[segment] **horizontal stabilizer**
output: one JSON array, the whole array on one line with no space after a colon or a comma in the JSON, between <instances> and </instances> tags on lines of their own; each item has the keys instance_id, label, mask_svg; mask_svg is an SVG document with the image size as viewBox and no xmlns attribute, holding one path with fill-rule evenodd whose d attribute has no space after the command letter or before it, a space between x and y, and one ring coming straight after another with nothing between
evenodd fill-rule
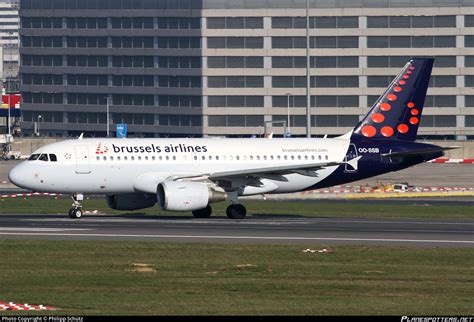
<instances>
[{"instance_id":1,"label":"horizontal stabilizer","mask_svg":"<svg viewBox=\"0 0 474 322\"><path fill-rule=\"evenodd\" d=\"M445 151L455 149L462 148L458 146L451 146L449 147L440 147L428 149L418 150L412 151L392 152L382 154L382 156L387 157L397 156L398 157L404 157L417 156L431 154Z\"/></svg>"}]
</instances>

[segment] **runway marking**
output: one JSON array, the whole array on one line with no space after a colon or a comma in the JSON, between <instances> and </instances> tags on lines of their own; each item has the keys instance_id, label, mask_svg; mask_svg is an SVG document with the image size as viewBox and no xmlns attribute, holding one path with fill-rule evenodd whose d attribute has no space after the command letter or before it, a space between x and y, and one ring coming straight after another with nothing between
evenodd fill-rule
<instances>
[{"instance_id":1,"label":"runway marking","mask_svg":"<svg viewBox=\"0 0 474 322\"><path fill-rule=\"evenodd\" d=\"M40 228L28 227L24 228L10 227L0 227L0 232L3 231L8 231L29 232L51 232L72 231L83 231L94 230L92 229L70 228Z\"/></svg>"},{"instance_id":2,"label":"runway marking","mask_svg":"<svg viewBox=\"0 0 474 322\"><path fill-rule=\"evenodd\" d=\"M104 223L141 223L150 221L154 223L168 223L191 224L237 224L260 225L268 225L297 224L304 225L314 223L354 223L377 224L412 224L435 225L474 225L474 222L469 220L458 222L414 221L395 221L385 220L377 221L372 219L364 220L352 220L344 219L340 220L332 218L325 219L325 218L288 219L264 219L260 220L250 219L246 219L241 221L237 220L231 220L223 218L216 218L212 220L192 219L175 219L151 218L143 219L139 218L135 219L124 219L111 217L105 218L85 218L80 219L81 222L95 223L93 222ZM67 222L71 223L75 222L74 220L61 218L53 219L46 218L42 219L21 219L18 221L33 222Z\"/></svg>"},{"instance_id":3,"label":"runway marking","mask_svg":"<svg viewBox=\"0 0 474 322\"><path fill-rule=\"evenodd\" d=\"M112 238L116 237L125 238L165 238L174 239L178 238L189 239L214 239L233 240L238 239L245 240L243 239L252 240L290 240L313 241L340 241L385 242L421 243L449 243L474 244L474 240L449 240L401 239L369 238L349 238L327 237L295 237L273 236L227 236L211 235L207 236L199 235L146 235L124 234L84 234L80 233L76 234L60 233L27 233L20 234L20 236L46 236L69 237L99 237ZM0 232L0 235L19 235L15 233Z\"/></svg>"}]
</instances>

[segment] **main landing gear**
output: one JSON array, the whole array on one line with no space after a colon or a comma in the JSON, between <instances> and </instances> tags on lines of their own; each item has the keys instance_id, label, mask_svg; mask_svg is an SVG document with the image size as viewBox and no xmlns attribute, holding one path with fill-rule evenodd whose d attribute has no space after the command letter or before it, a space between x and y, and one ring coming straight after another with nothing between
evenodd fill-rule
<instances>
[{"instance_id":1,"label":"main landing gear","mask_svg":"<svg viewBox=\"0 0 474 322\"><path fill-rule=\"evenodd\" d=\"M232 204L227 207L226 212L227 217L231 219L243 219L246 215L247 212L245 206L244 206L241 204Z\"/></svg>"},{"instance_id":2,"label":"main landing gear","mask_svg":"<svg viewBox=\"0 0 474 322\"><path fill-rule=\"evenodd\" d=\"M70 196L73 201L73 208L70 208L68 214L70 218L77 219L81 218L83 214L82 207L83 195L81 194L74 194Z\"/></svg>"},{"instance_id":3,"label":"main landing gear","mask_svg":"<svg viewBox=\"0 0 474 322\"><path fill-rule=\"evenodd\" d=\"M231 219L241 219L245 218L247 212L245 207L241 204L232 204L227 207L226 212L227 217ZM210 217L212 213L212 209L210 205L209 205L205 208L193 211L192 212L193 216L196 218L208 218Z\"/></svg>"},{"instance_id":4,"label":"main landing gear","mask_svg":"<svg viewBox=\"0 0 474 322\"><path fill-rule=\"evenodd\" d=\"M208 218L211 216L212 212L212 207L209 205L205 208L193 211L192 212L193 216L196 218Z\"/></svg>"}]
</instances>

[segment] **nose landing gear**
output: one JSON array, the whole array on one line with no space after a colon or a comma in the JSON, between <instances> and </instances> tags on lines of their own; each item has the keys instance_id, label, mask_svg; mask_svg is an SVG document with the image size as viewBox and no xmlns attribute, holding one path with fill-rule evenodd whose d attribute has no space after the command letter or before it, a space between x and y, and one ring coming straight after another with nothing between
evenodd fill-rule
<instances>
[{"instance_id":1,"label":"nose landing gear","mask_svg":"<svg viewBox=\"0 0 474 322\"><path fill-rule=\"evenodd\" d=\"M83 214L82 207L82 202L84 197L83 194L73 194L72 193L71 198L73 201L73 208L70 208L68 214L70 218L77 219L81 218Z\"/></svg>"}]
</instances>

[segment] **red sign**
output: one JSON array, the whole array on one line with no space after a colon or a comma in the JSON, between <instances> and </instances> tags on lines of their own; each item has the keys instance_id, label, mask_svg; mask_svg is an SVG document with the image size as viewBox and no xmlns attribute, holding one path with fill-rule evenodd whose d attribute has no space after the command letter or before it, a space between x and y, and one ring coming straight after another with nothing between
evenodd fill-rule
<instances>
[{"instance_id":1,"label":"red sign","mask_svg":"<svg viewBox=\"0 0 474 322\"><path fill-rule=\"evenodd\" d=\"M21 97L22 96L17 94L13 94L11 95L2 95L2 103L1 108L3 108L7 109L10 102L10 108L20 108Z\"/></svg>"}]
</instances>

